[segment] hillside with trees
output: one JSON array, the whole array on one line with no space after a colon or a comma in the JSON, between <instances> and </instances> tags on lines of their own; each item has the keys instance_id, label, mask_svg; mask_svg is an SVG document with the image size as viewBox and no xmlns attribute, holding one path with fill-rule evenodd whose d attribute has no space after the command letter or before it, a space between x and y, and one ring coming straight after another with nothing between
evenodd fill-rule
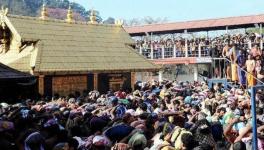
<instances>
[{"instance_id":1,"label":"hillside with trees","mask_svg":"<svg viewBox=\"0 0 264 150\"><path fill-rule=\"evenodd\" d=\"M41 8L43 4L43 0L1 0L0 2L0 6L4 6L4 7L9 9L9 13L11 14L27 16L39 16ZM65 19L65 16L70 3L69 0L45 0L46 5L50 16L48 17L59 19ZM86 10L82 5L73 2L72 4L71 2L71 7L74 11L75 13L74 15L76 20L85 20L89 19L89 16L90 10ZM98 21L101 22L102 20L98 11L95 11L98 18Z\"/></svg>"},{"instance_id":2,"label":"hillside with trees","mask_svg":"<svg viewBox=\"0 0 264 150\"><path fill-rule=\"evenodd\" d=\"M12 14L26 16L40 16L40 14L41 8L43 4L43 0L0 0L0 6L2 6L9 9L9 14ZM62 20L66 18L67 10L69 6L70 2L69 0L44 0L46 4L47 10L50 18L60 19ZM162 23L167 22L167 18L160 18L144 17L142 18L134 18L130 20L124 20L124 25L127 26L133 26L138 25L149 24ZM73 2L72 1L71 6L71 7L74 12L74 19L78 21L89 21L89 17L91 10L87 10L81 5L77 3ZM107 24L115 24L115 18L114 18L110 16L106 18L103 19L100 15L99 11L95 10L94 10L97 17L97 22Z\"/></svg>"}]
</instances>

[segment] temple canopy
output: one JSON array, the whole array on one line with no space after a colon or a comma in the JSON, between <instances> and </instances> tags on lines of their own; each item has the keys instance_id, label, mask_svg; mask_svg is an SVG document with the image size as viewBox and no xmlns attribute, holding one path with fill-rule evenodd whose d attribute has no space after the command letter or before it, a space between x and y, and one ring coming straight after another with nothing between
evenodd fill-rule
<instances>
[{"instance_id":1,"label":"temple canopy","mask_svg":"<svg viewBox=\"0 0 264 150\"><path fill-rule=\"evenodd\" d=\"M219 30L233 29L242 28L246 28L255 27L255 24L259 24L264 23L264 16L263 14L261 15L241 16L237 17L219 18L215 19L199 20L190 21L182 22L164 23L160 24L154 24L138 26L126 27L125 29L130 35L135 36L139 36L144 35L147 33L157 34L178 33L183 33L185 29L189 32L198 32L202 31Z\"/></svg>"}]
</instances>

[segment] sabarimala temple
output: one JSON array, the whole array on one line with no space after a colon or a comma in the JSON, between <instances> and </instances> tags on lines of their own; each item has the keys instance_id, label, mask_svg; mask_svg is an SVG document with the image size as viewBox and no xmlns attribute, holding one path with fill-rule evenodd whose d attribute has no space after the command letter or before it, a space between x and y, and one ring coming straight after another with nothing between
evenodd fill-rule
<instances>
[{"instance_id":1,"label":"sabarimala temple","mask_svg":"<svg viewBox=\"0 0 264 150\"><path fill-rule=\"evenodd\" d=\"M133 48L134 42L122 26L122 22L119 21L114 25L97 24L95 15L92 10L89 22L79 22L74 20L71 8L69 8L67 16L65 20L59 20L48 18L47 8L43 5L40 17L33 17L9 15L7 9L2 9L0 13L0 62L7 66L23 72L28 73L36 77L38 90L39 94L46 96L51 96L56 93L62 95L66 95L75 91L92 90L97 90L100 92L106 92L110 89L116 90L120 88L128 89L132 89L136 79L136 72L153 72L159 70L159 66L155 65L138 54Z\"/></svg>"}]
</instances>

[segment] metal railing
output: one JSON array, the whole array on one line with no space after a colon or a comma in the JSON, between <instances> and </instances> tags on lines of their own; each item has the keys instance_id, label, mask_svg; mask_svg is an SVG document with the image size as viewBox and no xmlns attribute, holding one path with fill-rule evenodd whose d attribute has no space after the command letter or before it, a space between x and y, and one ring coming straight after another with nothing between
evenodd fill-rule
<instances>
[{"instance_id":1,"label":"metal railing","mask_svg":"<svg viewBox=\"0 0 264 150\"><path fill-rule=\"evenodd\" d=\"M197 45L188 45L190 44L181 45L181 47L176 47L178 46L174 43L173 45L167 46L163 44L162 44L157 47L152 44L148 44L138 45L136 47L137 51L146 58L149 59L161 59L168 58L187 57L215 57L213 56L212 55L214 49L212 48L218 46L224 47L223 46L225 45L221 44L213 44L205 45L204 43L200 43ZM250 40L243 43L235 43L238 44L244 47L244 48L251 49L253 44L258 44L262 50L263 48L263 40L259 40L261 41L256 43L257 42L251 41Z\"/></svg>"},{"instance_id":2,"label":"metal railing","mask_svg":"<svg viewBox=\"0 0 264 150\"><path fill-rule=\"evenodd\" d=\"M141 56L142 54L145 58L150 59L151 57L151 49L149 48L142 48L140 52L141 52Z\"/></svg>"},{"instance_id":3,"label":"metal railing","mask_svg":"<svg viewBox=\"0 0 264 150\"><path fill-rule=\"evenodd\" d=\"M165 47L164 50L164 58L171 58L175 55L173 55L174 51L173 47Z\"/></svg>"},{"instance_id":4,"label":"metal railing","mask_svg":"<svg viewBox=\"0 0 264 150\"><path fill-rule=\"evenodd\" d=\"M202 46L200 45L193 47L191 46L183 47L180 49L173 45L174 46L166 47L164 46L157 48L154 49L153 46L149 47L137 47L137 51L146 58L149 59L160 59L169 58L186 57L210 57L210 51L212 51L212 49L210 45L206 45Z\"/></svg>"},{"instance_id":5,"label":"metal railing","mask_svg":"<svg viewBox=\"0 0 264 150\"><path fill-rule=\"evenodd\" d=\"M232 78L231 75L232 77L232 73L231 64L232 64L231 60L230 60L226 58L212 58L211 76L213 78L225 78L229 79L226 77L228 77L227 73L230 73L230 78ZM246 81L245 85L248 90L247 76L248 74L252 75L252 76L258 83L259 84L264 84L264 82L263 82L254 75L255 74L250 73L236 64L237 70L239 69L240 70L245 73L245 83ZM230 67L231 72L227 72L227 68Z\"/></svg>"}]
</instances>

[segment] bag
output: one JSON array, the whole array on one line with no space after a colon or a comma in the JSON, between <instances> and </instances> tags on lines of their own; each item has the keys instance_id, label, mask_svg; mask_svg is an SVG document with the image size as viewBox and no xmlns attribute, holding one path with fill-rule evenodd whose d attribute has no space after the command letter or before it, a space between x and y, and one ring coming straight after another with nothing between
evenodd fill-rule
<instances>
[{"instance_id":1,"label":"bag","mask_svg":"<svg viewBox=\"0 0 264 150\"><path fill-rule=\"evenodd\" d=\"M180 150L182 145L182 143L181 136L186 133L187 134L192 134L191 132L186 130L186 129L178 127L177 125L174 129L174 131L171 138L171 142L174 143L174 146L176 150Z\"/></svg>"}]
</instances>

